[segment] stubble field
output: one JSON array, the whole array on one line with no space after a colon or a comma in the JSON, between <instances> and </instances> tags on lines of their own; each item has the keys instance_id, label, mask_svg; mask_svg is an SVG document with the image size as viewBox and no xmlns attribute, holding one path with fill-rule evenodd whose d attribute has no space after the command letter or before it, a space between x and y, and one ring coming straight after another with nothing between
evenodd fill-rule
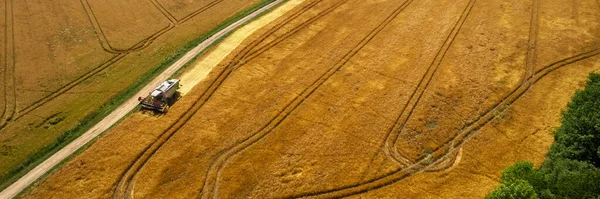
<instances>
[{"instance_id":1,"label":"stubble field","mask_svg":"<svg viewBox=\"0 0 600 199\"><path fill-rule=\"evenodd\" d=\"M541 163L552 141L552 129L559 125L560 113L576 89L583 88L587 73L600 70L600 2L593 0L505 0L501 1L481 0L438 1L390 0L370 1L348 0L306 0L250 37L212 71L207 78L176 103L167 115L156 117L135 113L84 152L55 172L26 194L25 198L48 197L62 198L86 196L90 197L183 198L288 198L303 197L326 198L350 197L363 198L481 198L497 186L501 169L518 161L526 160Z\"/></svg>"}]
</instances>

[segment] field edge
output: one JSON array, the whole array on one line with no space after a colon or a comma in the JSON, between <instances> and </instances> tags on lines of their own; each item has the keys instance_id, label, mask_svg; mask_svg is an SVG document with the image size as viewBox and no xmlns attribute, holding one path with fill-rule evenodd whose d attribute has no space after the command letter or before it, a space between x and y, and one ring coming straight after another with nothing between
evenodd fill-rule
<instances>
[{"instance_id":1,"label":"field edge","mask_svg":"<svg viewBox=\"0 0 600 199\"><path fill-rule=\"evenodd\" d=\"M64 131L54 142L47 145L29 157L22 163L8 171L4 176L0 177L0 190L4 190L42 162L77 138L100 121L133 95L155 77L165 70L197 45L209 38L213 35L242 18L276 0L261 0L261 1L224 21L208 32L193 40L184 45L181 49L161 62L155 69L149 71L131 85L120 92L109 100L102 106L80 120L78 125L74 128ZM77 151L61 162L42 177L37 180L19 193L16 197L18 197L47 176L65 163L82 152L99 138L105 134L104 133L85 145ZM231 34L227 34L209 46L206 50L201 52L197 55L173 75L178 75L188 67L190 63L208 51L215 45L219 44L223 39ZM249 21L249 22L280 6L278 5L259 15ZM119 124L125 117L115 124L111 128ZM137 111L135 108L132 112ZM284 0L283 3L288 1Z\"/></svg>"}]
</instances>

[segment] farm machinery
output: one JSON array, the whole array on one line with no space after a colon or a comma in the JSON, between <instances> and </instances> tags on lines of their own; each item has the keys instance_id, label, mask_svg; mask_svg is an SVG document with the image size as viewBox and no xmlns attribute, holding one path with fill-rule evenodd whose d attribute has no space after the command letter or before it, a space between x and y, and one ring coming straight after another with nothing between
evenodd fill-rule
<instances>
[{"instance_id":1,"label":"farm machinery","mask_svg":"<svg viewBox=\"0 0 600 199\"><path fill-rule=\"evenodd\" d=\"M179 87L179 79L172 79L166 81L162 83L157 87L145 98L139 96L138 100L142 106L142 109L154 110L162 113L166 113L169 108L169 104L176 98L177 90Z\"/></svg>"}]
</instances>

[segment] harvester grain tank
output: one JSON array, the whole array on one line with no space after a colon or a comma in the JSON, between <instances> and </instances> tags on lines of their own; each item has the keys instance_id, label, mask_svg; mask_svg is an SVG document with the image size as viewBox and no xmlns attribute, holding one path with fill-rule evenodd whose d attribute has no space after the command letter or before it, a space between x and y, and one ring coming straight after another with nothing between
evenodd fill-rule
<instances>
[{"instance_id":1,"label":"harvester grain tank","mask_svg":"<svg viewBox=\"0 0 600 199\"><path fill-rule=\"evenodd\" d=\"M153 91L145 98L139 97L138 99L143 109L155 110L163 113L167 112L169 108L169 104L174 97L179 87L179 79L172 79L166 81L162 83Z\"/></svg>"}]
</instances>

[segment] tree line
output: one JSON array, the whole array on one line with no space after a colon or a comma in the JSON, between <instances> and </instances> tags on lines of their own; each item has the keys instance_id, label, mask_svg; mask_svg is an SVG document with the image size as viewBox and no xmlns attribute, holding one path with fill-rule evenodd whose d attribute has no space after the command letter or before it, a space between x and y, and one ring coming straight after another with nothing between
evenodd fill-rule
<instances>
[{"instance_id":1,"label":"tree line","mask_svg":"<svg viewBox=\"0 0 600 199\"><path fill-rule=\"evenodd\" d=\"M501 185L486 197L488 199L521 198L564 199L569 198L577 199L582 198L600 198L600 74L590 73L584 90L578 90L567 105L567 109L562 112L561 126L555 130L554 135L555 140L548 154L540 168L535 168L531 162L520 162L504 169L501 176Z\"/></svg>"}]
</instances>

